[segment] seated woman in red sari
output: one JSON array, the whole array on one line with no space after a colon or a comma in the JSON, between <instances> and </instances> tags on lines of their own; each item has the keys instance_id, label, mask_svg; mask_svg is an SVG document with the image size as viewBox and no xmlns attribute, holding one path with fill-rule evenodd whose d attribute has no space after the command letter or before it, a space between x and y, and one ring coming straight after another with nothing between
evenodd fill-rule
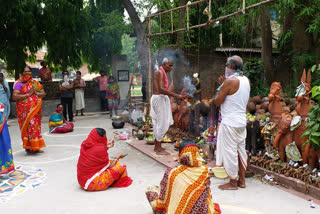
<instances>
[{"instance_id":1,"label":"seated woman in red sari","mask_svg":"<svg viewBox=\"0 0 320 214\"><path fill-rule=\"evenodd\" d=\"M105 190L111 186L114 187L126 187L131 185L132 181L130 177L128 177L127 172L126 165L119 162L119 159L124 157L127 155L119 154L115 160L109 160L108 149L114 147L114 141L108 143L106 136L106 131L100 128L96 128L91 131L87 139L81 143L81 148L80 155L77 166L77 175L78 181L80 185L84 190L91 191L98 191Z\"/></svg>"},{"instance_id":2,"label":"seated woman in red sari","mask_svg":"<svg viewBox=\"0 0 320 214\"><path fill-rule=\"evenodd\" d=\"M39 152L41 148L45 147L45 143L42 137L41 132L42 106L42 98L45 97L45 93L41 84L32 78L31 68L27 65L24 70L21 78L16 81L13 87L14 90L12 98L16 103L16 108L18 119L19 124L21 131L21 137L23 142L23 146L28 153L34 153Z\"/></svg>"},{"instance_id":3,"label":"seated woman in red sari","mask_svg":"<svg viewBox=\"0 0 320 214\"><path fill-rule=\"evenodd\" d=\"M74 127L74 124L71 122L67 122L63 115L63 106L62 104L58 104L55 112L53 112L49 118L49 129L50 133L65 133L72 132Z\"/></svg>"},{"instance_id":4,"label":"seated woman in red sari","mask_svg":"<svg viewBox=\"0 0 320 214\"><path fill-rule=\"evenodd\" d=\"M160 187L156 186L149 186L146 191L147 198L151 205L154 213L159 214L188 213L203 214L217 214L221 213L218 203L213 203L210 188L210 175L207 166L202 163L202 159L198 148L193 141L184 141L180 144L179 151L179 160L180 166L173 169L168 168L160 184Z\"/></svg>"}]
</instances>

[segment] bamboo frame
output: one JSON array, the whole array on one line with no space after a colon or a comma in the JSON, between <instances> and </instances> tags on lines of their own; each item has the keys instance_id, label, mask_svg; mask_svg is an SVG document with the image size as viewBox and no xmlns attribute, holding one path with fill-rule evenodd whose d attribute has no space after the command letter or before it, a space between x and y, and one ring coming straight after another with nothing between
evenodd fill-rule
<instances>
[{"instance_id":1,"label":"bamboo frame","mask_svg":"<svg viewBox=\"0 0 320 214\"><path fill-rule=\"evenodd\" d=\"M188 6L186 5L191 6L205 2L207 0L200 0L200 1L189 3L191 4L188 4L174 8L167 10L163 12L153 14L147 17L148 18L152 18L156 16L157 16L171 12L171 13L176 10L181 10L179 9L185 8Z\"/></svg>"},{"instance_id":2,"label":"bamboo frame","mask_svg":"<svg viewBox=\"0 0 320 214\"><path fill-rule=\"evenodd\" d=\"M147 16L148 24L149 34L147 34L148 40L148 59L149 64L148 69L148 98L149 104L150 106L151 95L152 97L151 78L151 73L152 75L151 68L151 41L153 36L158 36L171 34L192 29L208 26L208 23L210 24L214 24L218 21L219 21L241 14L245 14L245 12L256 8L276 1L278 0L266 0L262 2L254 4L248 7L245 7L245 0L243 0L243 9L227 15L219 17L213 20L209 20L209 21L205 23L196 25L190 27L189 24L189 14L188 7L202 3L206 1L207 0L202 0L195 2L178 7L159 13L150 15L150 11ZM175 30L173 30L173 11L183 9L181 8L186 8L187 10L187 28L183 28ZM161 15L164 14L169 13L170 11L171 23L171 32L161 32ZM152 34L151 29L151 19L156 16L160 16L160 33L156 33ZM209 15L211 12L211 0L209 0Z\"/></svg>"},{"instance_id":3,"label":"bamboo frame","mask_svg":"<svg viewBox=\"0 0 320 214\"><path fill-rule=\"evenodd\" d=\"M254 4L248 7L242 9L230 14L223 16L217 18L211 21L211 24L214 24L215 22L223 20L240 14L244 14L245 12L256 8L276 1L278 0L267 0L262 2ZM147 36L148 37L166 35L188 30L186 29L188 28L183 28L175 30L173 30L173 26L172 25L171 32L153 33L155 34L150 33L152 31L149 31L149 33ZM208 25L208 23L204 23L202 24L191 26L190 25L189 30L192 29L204 27ZM167 13L167 11L160 13L149 16L147 17L150 18L157 16L161 14ZM189 4L189 6L192 5L198 4L203 2L205 1L200 1L196 2ZM180 9L186 7L186 5L184 6L179 7ZM173 9L170 9L171 13L172 13ZM171 22L172 23L173 23L172 19Z\"/></svg>"}]
</instances>

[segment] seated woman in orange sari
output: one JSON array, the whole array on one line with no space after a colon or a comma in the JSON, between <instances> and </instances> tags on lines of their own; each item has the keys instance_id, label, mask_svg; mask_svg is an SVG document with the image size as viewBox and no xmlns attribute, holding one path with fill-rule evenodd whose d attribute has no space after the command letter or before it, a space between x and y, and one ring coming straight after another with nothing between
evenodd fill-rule
<instances>
[{"instance_id":1,"label":"seated woman in orange sari","mask_svg":"<svg viewBox=\"0 0 320 214\"><path fill-rule=\"evenodd\" d=\"M41 148L45 147L45 143L41 135L41 129L42 107L42 98L45 97L45 93L41 84L35 80L32 79L31 67L27 66L24 69L24 70L21 78L16 81L13 87L14 90L12 98L16 103L16 108L18 119L19 124L21 131L21 137L23 142L23 146L28 153L34 153L39 152Z\"/></svg>"},{"instance_id":2,"label":"seated woman in orange sari","mask_svg":"<svg viewBox=\"0 0 320 214\"><path fill-rule=\"evenodd\" d=\"M100 128L96 128L91 131L87 139L81 143L81 147L80 154L77 166L77 176L79 184L84 190L91 191L98 191L105 190L111 186L114 187L126 187L131 185L132 181L130 177L128 177L127 172L126 165L117 161L121 158L125 157L127 155L119 154L115 160L109 160L108 149L114 147L114 141L108 143L106 136L106 131Z\"/></svg>"},{"instance_id":3,"label":"seated woman in orange sari","mask_svg":"<svg viewBox=\"0 0 320 214\"><path fill-rule=\"evenodd\" d=\"M146 191L147 198L151 205L154 213L159 214L187 213L202 214L217 214L221 213L218 203L213 203L210 188L210 175L207 166L203 164L198 147L191 141L184 141L180 144L179 151L179 160L180 166L173 169L169 168L167 169L161 182L160 187L156 186L149 186Z\"/></svg>"}]
</instances>

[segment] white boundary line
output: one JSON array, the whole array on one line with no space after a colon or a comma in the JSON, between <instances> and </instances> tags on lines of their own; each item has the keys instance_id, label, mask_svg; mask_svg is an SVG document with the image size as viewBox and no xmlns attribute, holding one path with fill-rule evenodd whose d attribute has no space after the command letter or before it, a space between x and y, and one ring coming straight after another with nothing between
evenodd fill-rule
<instances>
[{"instance_id":1,"label":"white boundary line","mask_svg":"<svg viewBox=\"0 0 320 214\"><path fill-rule=\"evenodd\" d=\"M48 131L42 134L43 136L52 137L68 137L68 136L72 137L81 136L87 135L90 133L81 134L77 134L71 135L68 133L58 133L52 134L48 132L50 131ZM74 129L92 129L96 127L94 127L77 127ZM71 131L70 133L72 133Z\"/></svg>"},{"instance_id":2,"label":"white boundary line","mask_svg":"<svg viewBox=\"0 0 320 214\"><path fill-rule=\"evenodd\" d=\"M72 155L72 156L56 160L46 161L31 162L27 162L23 161L23 162L18 161L14 161L15 164L23 164L21 165L28 164L41 164L52 163L64 161L73 159L79 156L79 154L75 154L77 155ZM50 147L70 147L80 149L80 145L76 146L77 145L49 145L51 146L47 146L47 148ZM20 150L13 153L13 156L18 153L23 152L25 152L24 148L23 150Z\"/></svg>"}]
</instances>

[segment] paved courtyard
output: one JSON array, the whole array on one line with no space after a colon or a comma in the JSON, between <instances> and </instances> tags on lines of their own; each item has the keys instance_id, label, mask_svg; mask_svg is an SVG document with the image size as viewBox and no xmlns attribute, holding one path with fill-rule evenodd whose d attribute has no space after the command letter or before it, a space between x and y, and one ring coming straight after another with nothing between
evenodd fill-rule
<instances>
[{"instance_id":1,"label":"paved courtyard","mask_svg":"<svg viewBox=\"0 0 320 214\"><path fill-rule=\"evenodd\" d=\"M121 160L128 165L128 174L133 180L133 184L127 188L111 188L105 191L97 192L86 192L79 187L76 176L77 172L77 162L81 144L91 130L96 127L106 128L108 137L112 137L114 131L109 116L96 113L83 117L75 117L75 132L61 135L54 135L48 134L48 117L43 117L42 131L47 147L43 149L44 153L33 155L27 155L23 149L17 120L9 120L12 147L16 167L39 169L41 176L41 182L17 192L11 199L0 203L1 213L11 213L40 214L44 213L48 214L55 213L60 214L89 213L125 214L129 213L142 214L153 214L146 198L144 190L149 184L159 184L165 169L161 164L129 146L126 141L116 141L115 146L109 152L111 157L115 157L119 153L128 153L128 156ZM227 180L212 178L211 183L212 192L214 201L220 204L223 214L267 214L271 213L292 214L298 213L305 214L320 214L320 205L315 203L315 208L310 208L309 201L267 184L253 178L247 179L247 188L236 191L221 191L216 187ZM129 127L124 127L129 130Z\"/></svg>"}]
</instances>

